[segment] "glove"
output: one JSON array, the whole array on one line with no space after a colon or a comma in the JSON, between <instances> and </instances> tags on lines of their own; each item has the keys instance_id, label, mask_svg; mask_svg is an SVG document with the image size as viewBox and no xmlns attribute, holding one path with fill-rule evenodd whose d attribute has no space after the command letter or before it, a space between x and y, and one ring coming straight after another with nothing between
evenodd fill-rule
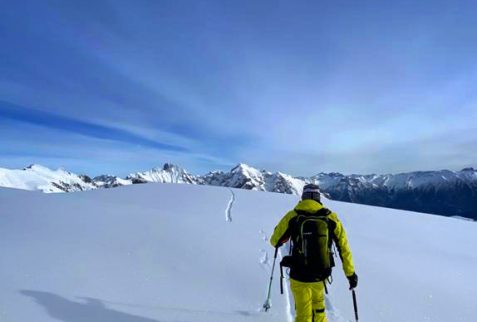
<instances>
[{"instance_id":1,"label":"glove","mask_svg":"<svg viewBox=\"0 0 477 322\"><path fill-rule=\"evenodd\" d=\"M293 268L292 267L294 263L294 258L291 256L284 256L281 261L280 264L281 266L289 268Z\"/></svg>"},{"instance_id":2,"label":"glove","mask_svg":"<svg viewBox=\"0 0 477 322\"><path fill-rule=\"evenodd\" d=\"M350 288L350 290L356 288L358 284L358 277L355 272L351 276L347 277L349 282Z\"/></svg>"}]
</instances>

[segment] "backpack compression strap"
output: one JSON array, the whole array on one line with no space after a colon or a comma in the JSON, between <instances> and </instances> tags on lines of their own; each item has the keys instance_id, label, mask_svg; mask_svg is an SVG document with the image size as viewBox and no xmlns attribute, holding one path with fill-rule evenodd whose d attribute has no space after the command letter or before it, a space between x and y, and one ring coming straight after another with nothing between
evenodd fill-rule
<instances>
[{"instance_id":1,"label":"backpack compression strap","mask_svg":"<svg viewBox=\"0 0 477 322\"><path fill-rule=\"evenodd\" d=\"M294 209L295 212L299 215L308 215L321 216L325 217L331 214L332 212L328 209L324 207L315 212L306 212L308 211Z\"/></svg>"}]
</instances>

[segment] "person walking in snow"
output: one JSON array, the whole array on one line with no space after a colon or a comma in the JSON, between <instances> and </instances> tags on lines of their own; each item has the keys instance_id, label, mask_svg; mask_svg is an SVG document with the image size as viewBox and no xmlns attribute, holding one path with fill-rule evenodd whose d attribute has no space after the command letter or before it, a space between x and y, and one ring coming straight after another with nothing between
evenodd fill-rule
<instances>
[{"instance_id":1,"label":"person walking in snow","mask_svg":"<svg viewBox=\"0 0 477 322\"><path fill-rule=\"evenodd\" d=\"M276 227L270 241L273 247L278 248L291 239L290 250L291 255L283 258L281 265L290 268L290 284L294 299L296 313L295 322L326 322L324 295L327 280L331 275L331 270L334 265L334 258L331 245L335 244L341 258L344 272L349 281L350 289L357 287L358 278L355 272L352 256L345 231L337 215L323 206L320 197L319 187L314 184L308 184L304 186L300 202L282 218Z\"/></svg>"}]
</instances>

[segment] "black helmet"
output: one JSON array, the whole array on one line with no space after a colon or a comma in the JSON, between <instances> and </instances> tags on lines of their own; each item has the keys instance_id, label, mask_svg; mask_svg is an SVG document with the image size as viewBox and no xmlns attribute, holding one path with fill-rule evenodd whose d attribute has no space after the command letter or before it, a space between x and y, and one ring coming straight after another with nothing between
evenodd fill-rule
<instances>
[{"instance_id":1,"label":"black helmet","mask_svg":"<svg viewBox=\"0 0 477 322\"><path fill-rule=\"evenodd\" d=\"M303 189L302 198L302 200L309 199L316 200L314 201L320 202L320 195L319 186L315 184L306 184Z\"/></svg>"}]
</instances>

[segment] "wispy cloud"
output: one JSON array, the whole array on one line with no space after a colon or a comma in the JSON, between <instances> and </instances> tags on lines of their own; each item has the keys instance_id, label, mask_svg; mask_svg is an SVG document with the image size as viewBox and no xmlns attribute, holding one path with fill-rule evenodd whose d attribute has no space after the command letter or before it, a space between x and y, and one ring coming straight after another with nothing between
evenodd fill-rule
<instances>
[{"instance_id":1,"label":"wispy cloud","mask_svg":"<svg viewBox=\"0 0 477 322\"><path fill-rule=\"evenodd\" d=\"M300 175L323 171L366 172L387 172L448 167L459 168L468 165L473 156L472 149L462 149L463 142L474 142L477 113L477 80L475 12L477 5L458 0L453 2L432 2L432 12L427 1L416 3L410 9L408 0L383 4L376 0L356 5L324 4L320 2L287 3L244 1L235 4L216 1L180 3L143 1L67 5L49 2L5 3L0 4L0 112L2 160L27 160L29 151L39 160L42 153L53 163L54 158L64 156L63 165L82 163L69 146L74 143L76 151L99 151L92 166L85 159L84 167L96 167L122 155L121 172L130 164L131 170L150 166L150 159L168 158L196 170L219 168L241 162ZM51 141L46 132L64 137L56 151L46 148ZM21 124L31 126L32 136L14 130Z\"/></svg>"},{"instance_id":2,"label":"wispy cloud","mask_svg":"<svg viewBox=\"0 0 477 322\"><path fill-rule=\"evenodd\" d=\"M165 162L174 162L183 166L193 173L200 174L208 172L211 168L218 169L226 169L232 166L229 160L198 152L190 151L186 152L153 148L142 145L124 143L124 142L87 136L78 133L51 128L46 128L42 126L0 118L0 147L0 167L20 168L32 163L38 163L52 168L63 167L74 172L95 175L107 173L125 176L133 171L149 169L153 167L161 166Z\"/></svg>"},{"instance_id":3,"label":"wispy cloud","mask_svg":"<svg viewBox=\"0 0 477 322\"><path fill-rule=\"evenodd\" d=\"M83 121L70 118L15 105L6 102L0 101L0 115L4 118L13 120L19 122L28 123L45 127L83 135L96 138L143 146L163 150L187 152L186 148L162 142L155 141L118 128L115 128Z\"/></svg>"}]
</instances>

